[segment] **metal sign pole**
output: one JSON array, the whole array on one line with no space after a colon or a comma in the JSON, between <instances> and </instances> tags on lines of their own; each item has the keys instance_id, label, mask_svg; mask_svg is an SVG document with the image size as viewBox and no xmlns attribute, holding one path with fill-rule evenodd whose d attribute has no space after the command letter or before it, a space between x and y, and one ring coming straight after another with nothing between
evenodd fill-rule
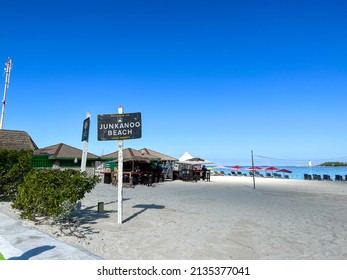
<instances>
[{"instance_id":1,"label":"metal sign pole","mask_svg":"<svg viewBox=\"0 0 347 280\"><path fill-rule=\"evenodd\" d=\"M86 169L87 158L88 150L88 137L85 137L87 138L83 140L83 148L81 164L81 169L80 167L81 172L84 172ZM90 119L91 115L89 112L87 112L86 117L86 119ZM88 124L88 127L83 129L88 130L87 132L89 135L89 122L85 122ZM83 135L82 136L83 138Z\"/></svg>"},{"instance_id":2,"label":"metal sign pole","mask_svg":"<svg viewBox=\"0 0 347 280\"><path fill-rule=\"evenodd\" d=\"M118 140L118 224L122 224L123 220L123 140ZM118 114L123 114L123 108L124 107L120 106L118 108Z\"/></svg>"}]
</instances>

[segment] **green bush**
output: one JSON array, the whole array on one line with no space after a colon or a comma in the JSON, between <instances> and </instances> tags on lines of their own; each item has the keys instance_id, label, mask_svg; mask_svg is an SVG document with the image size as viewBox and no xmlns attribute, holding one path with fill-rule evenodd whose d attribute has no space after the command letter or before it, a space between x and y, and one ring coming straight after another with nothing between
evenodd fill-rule
<instances>
[{"instance_id":1,"label":"green bush","mask_svg":"<svg viewBox=\"0 0 347 280\"><path fill-rule=\"evenodd\" d=\"M66 170L32 170L26 175L23 181L19 184L16 198L13 202L12 206L21 211L21 217L34 220L38 216L47 216L56 219L62 215L66 216L71 213L66 213L66 209L63 205L67 203L75 205L77 201L83 198L85 194L91 191L100 180L97 176L89 176L84 172L82 173L78 171L68 169Z\"/></svg>"},{"instance_id":2,"label":"green bush","mask_svg":"<svg viewBox=\"0 0 347 280\"><path fill-rule=\"evenodd\" d=\"M30 150L19 150L21 151L6 149L0 149L0 196L15 196L17 191L18 184L22 181L27 173L32 169L31 164L32 156L33 152Z\"/></svg>"}]
</instances>

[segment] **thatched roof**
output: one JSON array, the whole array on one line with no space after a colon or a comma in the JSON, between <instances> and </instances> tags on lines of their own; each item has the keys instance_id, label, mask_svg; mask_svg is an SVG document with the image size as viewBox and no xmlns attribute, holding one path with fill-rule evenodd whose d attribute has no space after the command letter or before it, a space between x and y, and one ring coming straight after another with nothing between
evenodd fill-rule
<instances>
[{"instance_id":1,"label":"thatched roof","mask_svg":"<svg viewBox=\"0 0 347 280\"><path fill-rule=\"evenodd\" d=\"M47 154L48 154L50 158L61 159L63 159L82 158L82 150L73 147L62 143L54 145L50 146L49 146L35 151L34 155ZM96 159L100 158L96 155L89 152L87 158L90 159Z\"/></svg>"},{"instance_id":2,"label":"thatched roof","mask_svg":"<svg viewBox=\"0 0 347 280\"><path fill-rule=\"evenodd\" d=\"M155 151L147 148L143 148L143 149L138 150L142 152L145 154L159 158L160 158L161 161L177 161L178 159L172 157Z\"/></svg>"},{"instance_id":3,"label":"thatched roof","mask_svg":"<svg viewBox=\"0 0 347 280\"><path fill-rule=\"evenodd\" d=\"M178 160L174 158L155 151L145 148L139 150L131 149L133 148L128 148L123 150L123 161L169 161L169 160L173 161ZM102 156L102 158L107 158L112 159L117 161L118 159L118 151L113 153L112 153Z\"/></svg>"},{"instance_id":4,"label":"thatched roof","mask_svg":"<svg viewBox=\"0 0 347 280\"><path fill-rule=\"evenodd\" d=\"M146 161L144 162L160 160L159 158L148 155L143 154L139 151L131 148L128 148L123 150L123 160L124 162L129 161ZM118 161L118 151L104 156L102 157L104 158L108 158Z\"/></svg>"},{"instance_id":5,"label":"thatched roof","mask_svg":"<svg viewBox=\"0 0 347 280\"><path fill-rule=\"evenodd\" d=\"M1 129L0 132L0 148L7 149L19 150L24 149L34 150L38 149L37 145L35 143L32 139L27 132L23 131L13 130L7 130Z\"/></svg>"}]
</instances>

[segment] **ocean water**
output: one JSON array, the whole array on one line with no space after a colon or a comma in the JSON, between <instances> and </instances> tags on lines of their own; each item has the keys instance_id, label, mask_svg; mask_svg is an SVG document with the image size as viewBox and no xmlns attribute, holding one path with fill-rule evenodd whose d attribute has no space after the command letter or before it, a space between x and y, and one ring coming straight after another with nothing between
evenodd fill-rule
<instances>
[{"instance_id":1,"label":"ocean water","mask_svg":"<svg viewBox=\"0 0 347 280\"><path fill-rule=\"evenodd\" d=\"M285 173L273 171L259 170L258 171L265 176L267 172L271 174L271 173L275 173L283 175L288 175L290 179L304 180L304 174L308 174L311 175L315 174L320 175L323 179L323 175L329 175L332 180L335 181L335 175L341 175L345 181L347 173L347 167L326 167L314 166L310 167L286 166L276 166L276 168L281 169L286 169L292 171L292 173ZM232 172L229 166L225 166L228 168L224 169L215 168L214 170L219 171L223 170L227 174ZM249 171L245 170L251 166L246 166L238 170L246 174L249 176ZM262 168L267 168L264 166L259 166Z\"/></svg>"}]
</instances>

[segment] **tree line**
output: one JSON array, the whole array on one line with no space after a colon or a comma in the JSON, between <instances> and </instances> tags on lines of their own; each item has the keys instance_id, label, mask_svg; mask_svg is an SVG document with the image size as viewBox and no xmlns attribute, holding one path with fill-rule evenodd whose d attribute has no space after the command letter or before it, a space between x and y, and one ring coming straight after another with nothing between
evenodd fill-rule
<instances>
[{"instance_id":1,"label":"tree line","mask_svg":"<svg viewBox=\"0 0 347 280\"><path fill-rule=\"evenodd\" d=\"M325 162L318 165L321 166L336 167L347 166L347 162Z\"/></svg>"}]
</instances>

